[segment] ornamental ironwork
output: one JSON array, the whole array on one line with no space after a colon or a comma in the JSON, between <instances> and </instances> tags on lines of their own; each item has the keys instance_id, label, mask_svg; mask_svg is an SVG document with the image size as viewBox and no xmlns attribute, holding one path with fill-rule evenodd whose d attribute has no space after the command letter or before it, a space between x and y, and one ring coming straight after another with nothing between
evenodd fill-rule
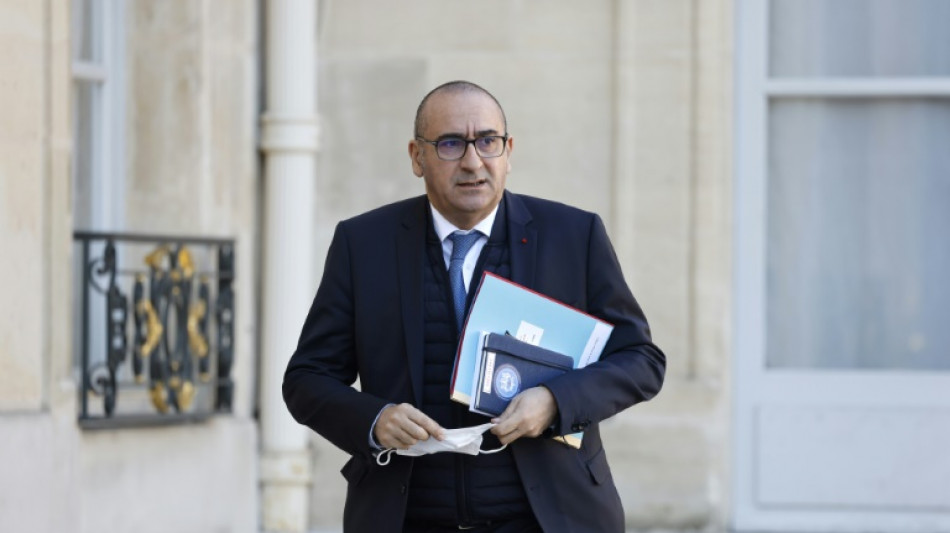
<instances>
[{"instance_id":1,"label":"ornamental ironwork","mask_svg":"<svg viewBox=\"0 0 950 533\"><path fill-rule=\"evenodd\" d=\"M79 420L84 427L161 424L204 419L216 413L231 412L234 384L231 375L234 358L234 240L223 239L88 232L76 232L73 237L79 248L80 301L79 365L82 376Z\"/></svg>"}]
</instances>

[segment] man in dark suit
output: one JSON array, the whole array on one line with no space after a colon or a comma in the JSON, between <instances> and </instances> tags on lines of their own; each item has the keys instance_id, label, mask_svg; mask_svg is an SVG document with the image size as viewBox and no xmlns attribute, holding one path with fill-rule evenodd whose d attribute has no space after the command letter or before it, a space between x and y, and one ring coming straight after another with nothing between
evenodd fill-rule
<instances>
[{"instance_id":1,"label":"man in dark suit","mask_svg":"<svg viewBox=\"0 0 950 533\"><path fill-rule=\"evenodd\" d=\"M417 110L414 138L408 146L414 174L424 179L426 195L385 206L338 224L328 254L323 277L284 379L283 394L292 416L352 456L341 471L349 483L343 525L348 533L472 531L504 533L550 532L555 533L623 532L625 519L598 430L599 422L636 403L650 399L661 389L666 356L652 343L647 322L626 284L599 216L561 204L504 191L513 144L501 106L489 92L469 82L449 82L428 93ZM490 421L449 400L449 385L462 316L484 271L491 271L616 325L599 361L518 394L486 435L483 450L508 445L501 453L473 456L447 452L413 457L394 455L389 465L379 466L375 457L382 449L404 449L429 438L444 439L446 429L479 425ZM548 437L584 431L583 445L577 450Z\"/></svg>"}]
</instances>

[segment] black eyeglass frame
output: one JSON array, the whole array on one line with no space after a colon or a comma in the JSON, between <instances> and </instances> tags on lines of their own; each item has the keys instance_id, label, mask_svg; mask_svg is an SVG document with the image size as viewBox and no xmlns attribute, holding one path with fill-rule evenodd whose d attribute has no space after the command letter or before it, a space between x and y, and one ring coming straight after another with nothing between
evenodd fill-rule
<instances>
[{"instance_id":1,"label":"black eyeglass frame","mask_svg":"<svg viewBox=\"0 0 950 533\"><path fill-rule=\"evenodd\" d=\"M430 144L435 147L437 156L440 160L447 161L456 161L462 159L467 151L468 145L472 145L477 155L483 158L494 158L499 157L505 153L507 141L510 137L507 133L503 135L484 135L470 139L466 139L461 137L449 136L435 140L429 140L417 135L416 140ZM465 143L465 147L459 156L455 158L445 158L439 152L439 143L447 140L460 141ZM475 143L480 140L488 138L498 138L502 139L502 149L497 155L483 155L479 150Z\"/></svg>"}]
</instances>

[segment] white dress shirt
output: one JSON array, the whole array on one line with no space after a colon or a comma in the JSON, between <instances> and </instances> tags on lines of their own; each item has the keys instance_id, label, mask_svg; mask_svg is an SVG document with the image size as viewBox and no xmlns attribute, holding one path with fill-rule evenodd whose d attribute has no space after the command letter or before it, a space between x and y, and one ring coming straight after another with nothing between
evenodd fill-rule
<instances>
[{"instance_id":1,"label":"white dress shirt","mask_svg":"<svg viewBox=\"0 0 950 533\"><path fill-rule=\"evenodd\" d=\"M466 293L469 291L471 279L473 275L478 258L488 239L499 207L496 205L486 218L481 221L470 230L462 230L451 223L432 205L432 215L434 230L442 244L443 258L447 270L452 256L453 242L448 236L457 231L466 234L476 231L480 233L480 237L471 248L466 255L462 270Z\"/></svg>"}]
</instances>

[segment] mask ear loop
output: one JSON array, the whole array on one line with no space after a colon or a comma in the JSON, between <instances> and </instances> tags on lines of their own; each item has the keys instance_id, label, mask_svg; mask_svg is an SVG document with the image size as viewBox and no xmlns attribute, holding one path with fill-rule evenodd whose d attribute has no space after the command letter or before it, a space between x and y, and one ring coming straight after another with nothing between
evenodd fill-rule
<instances>
[{"instance_id":1,"label":"mask ear loop","mask_svg":"<svg viewBox=\"0 0 950 533\"><path fill-rule=\"evenodd\" d=\"M387 448L376 455L376 461L379 466L385 466L389 464L393 453L396 452L396 448Z\"/></svg>"},{"instance_id":2,"label":"mask ear loop","mask_svg":"<svg viewBox=\"0 0 950 533\"><path fill-rule=\"evenodd\" d=\"M479 453L482 454L491 454L499 452L503 450L507 447L507 444L506 444L496 449L489 450L485 450L479 449Z\"/></svg>"}]
</instances>

